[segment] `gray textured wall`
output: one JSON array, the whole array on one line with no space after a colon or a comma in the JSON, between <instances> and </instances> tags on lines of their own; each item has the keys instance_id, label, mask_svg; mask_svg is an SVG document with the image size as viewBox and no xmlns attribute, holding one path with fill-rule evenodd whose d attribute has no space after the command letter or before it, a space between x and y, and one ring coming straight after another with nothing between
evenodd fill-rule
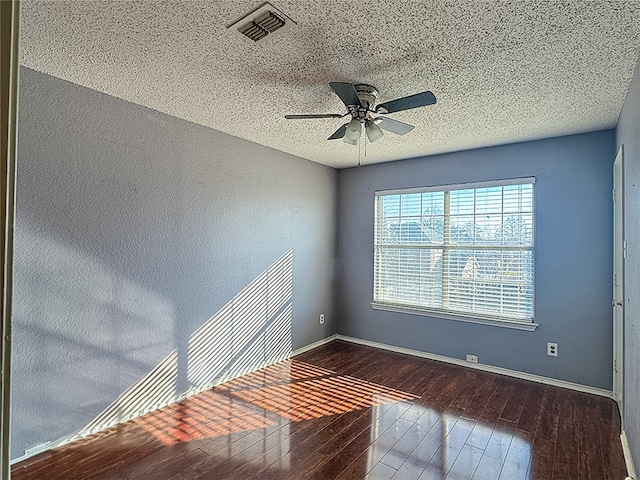
<instances>
[{"instance_id":1,"label":"gray textured wall","mask_svg":"<svg viewBox=\"0 0 640 480\"><path fill-rule=\"evenodd\" d=\"M146 407L240 370L247 369L335 333L334 290L335 226L337 171L226 135L27 69L22 69L20 103L13 359L12 458L24 455L24 450L82 430L103 411L120 415L102 419L107 422L122 419L132 391L154 392ZM327 313L327 323L319 325L319 313Z\"/></svg>"},{"instance_id":2,"label":"gray textured wall","mask_svg":"<svg viewBox=\"0 0 640 480\"><path fill-rule=\"evenodd\" d=\"M339 316L338 329L341 334L461 359L467 354L477 354L481 363L607 389L612 387L612 340L611 283L612 261L612 166L615 142L613 129L599 132L367 166L339 171L339 199L338 254L342 264L337 300ZM535 193L535 321L541 325L535 332L529 332L415 315L394 313L372 309L374 192L378 190L459 183L536 176ZM547 341L559 343L559 357L546 356Z\"/></svg>"},{"instance_id":3,"label":"gray textured wall","mask_svg":"<svg viewBox=\"0 0 640 480\"><path fill-rule=\"evenodd\" d=\"M627 243L627 258L625 262L625 294L624 367L624 380L623 384L624 400L624 427L634 456L633 460L636 469L640 468L640 305L640 237L638 233L640 229L640 61L637 67L620 116L617 129L617 146L624 145L624 226Z\"/></svg>"}]
</instances>

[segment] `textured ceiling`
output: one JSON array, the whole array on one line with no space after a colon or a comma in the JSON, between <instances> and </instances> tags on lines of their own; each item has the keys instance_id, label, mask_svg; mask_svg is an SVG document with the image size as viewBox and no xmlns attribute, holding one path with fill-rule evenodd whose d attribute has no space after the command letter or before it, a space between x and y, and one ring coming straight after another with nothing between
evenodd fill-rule
<instances>
[{"instance_id":1,"label":"textured ceiling","mask_svg":"<svg viewBox=\"0 0 640 480\"><path fill-rule=\"evenodd\" d=\"M362 0L271 0L272 4L298 23L294 28L257 44L226 27L260 5L263 0L145 1L44 1L22 0L21 63L26 66L87 87L310 160L339 168L411 157L608 128L615 126L640 50L640 0L510 0L386 0L382 3ZM404 137L388 133L374 144L354 146L325 139L345 121L338 119L284 120L285 113L343 113L347 111L328 84L331 80L372 84L378 88L381 102L426 90L434 91L438 104L389 116L417 127Z\"/></svg>"}]
</instances>

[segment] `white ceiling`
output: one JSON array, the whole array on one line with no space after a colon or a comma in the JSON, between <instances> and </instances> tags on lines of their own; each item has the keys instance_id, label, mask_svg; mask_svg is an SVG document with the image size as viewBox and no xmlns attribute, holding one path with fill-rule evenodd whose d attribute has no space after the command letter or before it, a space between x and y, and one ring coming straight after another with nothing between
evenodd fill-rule
<instances>
[{"instance_id":1,"label":"white ceiling","mask_svg":"<svg viewBox=\"0 0 640 480\"><path fill-rule=\"evenodd\" d=\"M640 50L640 0L379 0L271 0L272 4L296 22L296 27L257 44L227 26L262 4L262 0L144 1L101 0L46 1L22 0L21 61L23 65L84 86L313 161L338 168L378 162L608 128L615 126ZM338 119L284 120L285 113L346 113L346 109L327 84L331 81L372 84L378 88L382 102L430 89L438 99L437 105L392 114L391 118L416 125L416 129L403 137L388 133L374 144L354 146L325 139L345 121Z\"/></svg>"}]
</instances>

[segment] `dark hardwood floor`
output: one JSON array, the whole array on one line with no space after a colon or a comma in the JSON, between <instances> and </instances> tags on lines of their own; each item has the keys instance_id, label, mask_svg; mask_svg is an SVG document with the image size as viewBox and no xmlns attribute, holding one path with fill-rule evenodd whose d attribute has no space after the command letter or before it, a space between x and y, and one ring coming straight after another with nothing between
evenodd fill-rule
<instances>
[{"instance_id":1,"label":"dark hardwood floor","mask_svg":"<svg viewBox=\"0 0 640 480\"><path fill-rule=\"evenodd\" d=\"M138 479L168 480L259 479L361 479L534 480L623 480L626 473L619 437L620 423L617 407L612 400L433 361L336 341L296 357L237 379L173 405L15 465L12 470L13 480Z\"/></svg>"}]
</instances>

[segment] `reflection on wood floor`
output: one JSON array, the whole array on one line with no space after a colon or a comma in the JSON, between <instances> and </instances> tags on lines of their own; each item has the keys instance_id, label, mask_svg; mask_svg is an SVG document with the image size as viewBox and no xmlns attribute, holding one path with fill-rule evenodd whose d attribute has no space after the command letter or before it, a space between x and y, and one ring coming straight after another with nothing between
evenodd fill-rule
<instances>
[{"instance_id":1,"label":"reflection on wood floor","mask_svg":"<svg viewBox=\"0 0 640 480\"><path fill-rule=\"evenodd\" d=\"M602 479L621 480L626 474L620 440L620 423L617 408L612 400L339 341L335 341L296 357L237 379L173 405L15 465L12 472L13 480L137 479L170 480L239 479L414 479L559 480Z\"/></svg>"}]
</instances>

